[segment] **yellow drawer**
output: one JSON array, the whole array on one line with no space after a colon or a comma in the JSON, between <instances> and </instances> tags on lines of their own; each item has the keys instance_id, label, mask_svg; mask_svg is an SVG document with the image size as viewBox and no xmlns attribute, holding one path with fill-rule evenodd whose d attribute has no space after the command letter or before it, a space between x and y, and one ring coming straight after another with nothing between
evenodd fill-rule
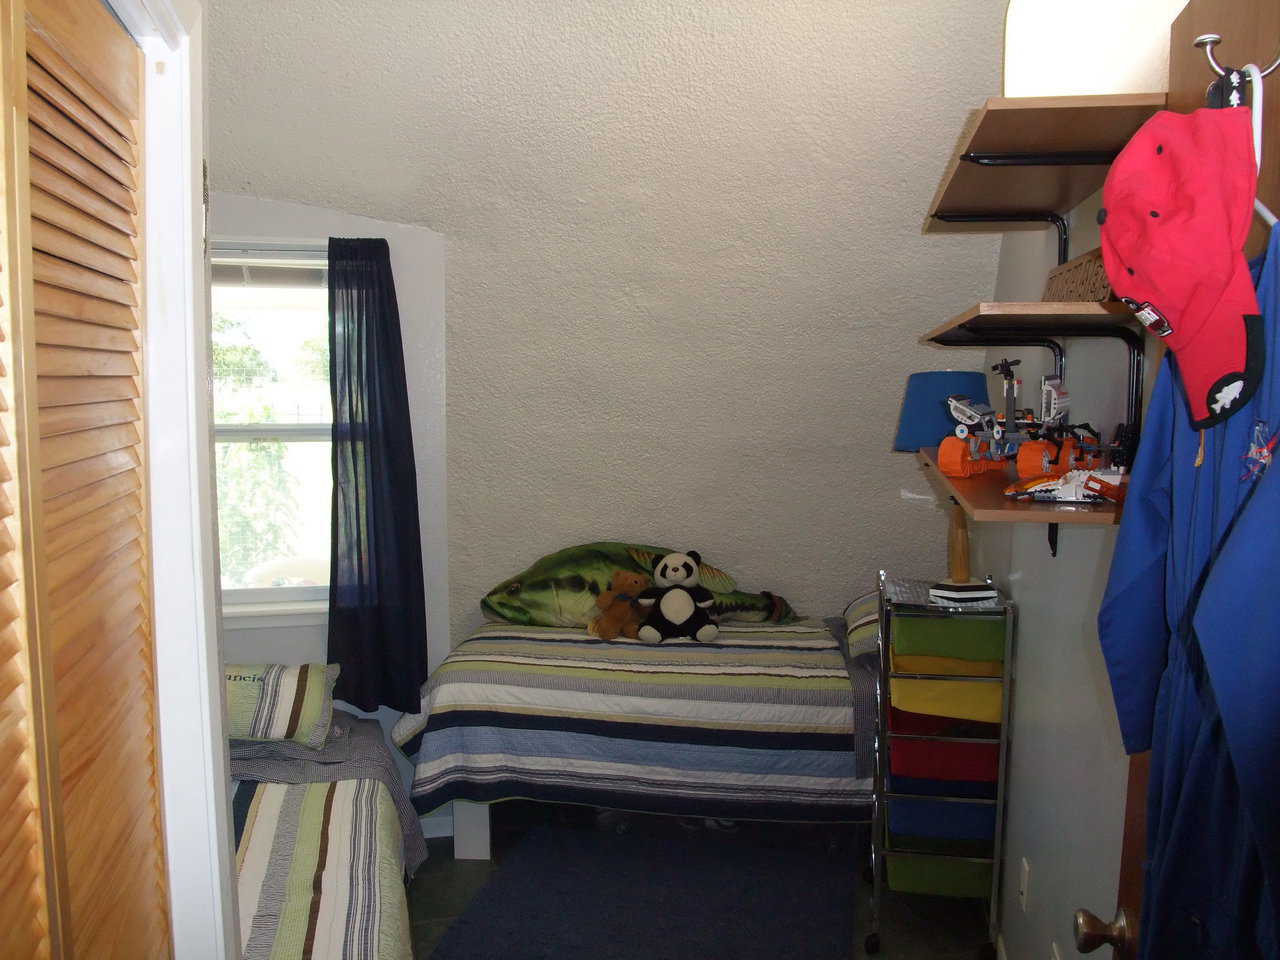
<instances>
[{"instance_id":1,"label":"yellow drawer","mask_svg":"<svg viewBox=\"0 0 1280 960\"><path fill-rule=\"evenodd\" d=\"M1003 683L987 681L941 680L922 680L890 678L890 699L895 708L914 713L955 718L990 723L1001 723Z\"/></svg>"},{"instance_id":2,"label":"yellow drawer","mask_svg":"<svg viewBox=\"0 0 1280 960\"><path fill-rule=\"evenodd\" d=\"M1003 663L999 661L981 661L947 657L919 655L900 655L891 650L891 668L894 672L922 674L988 677L1001 677L1003 673Z\"/></svg>"}]
</instances>

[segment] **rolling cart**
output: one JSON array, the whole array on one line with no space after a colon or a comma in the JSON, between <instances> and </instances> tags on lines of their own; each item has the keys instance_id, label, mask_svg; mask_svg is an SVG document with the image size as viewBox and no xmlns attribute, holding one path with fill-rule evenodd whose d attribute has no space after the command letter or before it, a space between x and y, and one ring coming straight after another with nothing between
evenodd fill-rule
<instances>
[{"instance_id":1,"label":"rolling cart","mask_svg":"<svg viewBox=\"0 0 1280 960\"><path fill-rule=\"evenodd\" d=\"M878 710L870 871L872 886L870 929L864 944L868 956L880 952L880 906L885 890L988 899L989 930L994 939L1000 879L1000 861L1013 672L1014 607L1003 598L947 607L928 601L928 582L897 579L879 572L879 649Z\"/></svg>"}]
</instances>

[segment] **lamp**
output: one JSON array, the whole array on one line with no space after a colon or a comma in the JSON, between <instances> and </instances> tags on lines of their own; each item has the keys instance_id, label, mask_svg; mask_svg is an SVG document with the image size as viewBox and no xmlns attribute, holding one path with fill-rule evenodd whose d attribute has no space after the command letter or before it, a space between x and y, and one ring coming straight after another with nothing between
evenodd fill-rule
<instances>
[{"instance_id":1,"label":"lamp","mask_svg":"<svg viewBox=\"0 0 1280 960\"><path fill-rule=\"evenodd\" d=\"M908 379L893 449L897 451L914 452L924 447L938 446L941 439L953 433L955 422L948 412L947 397L960 394L985 405L988 401L987 379L985 373L978 371L945 371L914 372Z\"/></svg>"},{"instance_id":2,"label":"lamp","mask_svg":"<svg viewBox=\"0 0 1280 960\"><path fill-rule=\"evenodd\" d=\"M915 452L924 447L935 446L953 431L955 425L948 411L947 398L958 394L985 405L988 401L987 381L984 373L977 371L928 371L911 374L907 382L894 447L895 451ZM963 509L953 496L949 514L948 547L948 579L930 587L930 601L945 604L958 604L996 598L998 594L988 583L970 579L968 521Z\"/></svg>"}]
</instances>

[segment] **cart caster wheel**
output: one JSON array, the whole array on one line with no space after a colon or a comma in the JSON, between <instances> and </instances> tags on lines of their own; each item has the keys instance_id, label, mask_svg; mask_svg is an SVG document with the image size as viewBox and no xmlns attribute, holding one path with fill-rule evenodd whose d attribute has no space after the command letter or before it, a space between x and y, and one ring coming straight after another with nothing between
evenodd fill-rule
<instances>
[{"instance_id":1,"label":"cart caster wheel","mask_svg":"<svg viewBox=\"0 0 1280 960\"><path fill-rule=\"evenodd\" d=\"M868 884L873 884L875 879L874 867L868 865L863 868L862 875L863 881Z\"/></svg>"},{"instance_id":2,"label":"cart caster wheel","mask_svg":"<svg viewBox=\"0 0 1280 960\"><path fill-rule=\"evenodd\" d=\"M871 933L865 938L864 945L865 952L868 956L872 956L878 954L881 948L880 939L878 933Z\"/></svg>"}]
</instances>

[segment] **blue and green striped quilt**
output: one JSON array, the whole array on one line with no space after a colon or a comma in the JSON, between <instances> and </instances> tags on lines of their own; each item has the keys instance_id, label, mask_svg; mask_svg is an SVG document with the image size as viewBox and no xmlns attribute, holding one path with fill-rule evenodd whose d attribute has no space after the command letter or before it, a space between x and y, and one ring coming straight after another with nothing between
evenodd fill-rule
<instances>
[{"instance_id":1,"label":"blue and green striped quilt","mask_svg":"<svg viewBox=\"0 0 1280 960\"><path fill-rule=\"evenodd\" d=\"M873 680L869 671L850 670L833 634L819 622L723 625L715 642L669 641L655 646L625 639L603 641L576 630L490 623L456 648L435 672L424 689L423 712L401 719L392 736L417 763L411 794L416 808L424 814L456 798L484 802L515 798L586 804L633 811L732 819L842 821L866 819L871 788L870 771L857 758L855 727L867 732L875 726Z\"/></svg>"}]
</instances>

